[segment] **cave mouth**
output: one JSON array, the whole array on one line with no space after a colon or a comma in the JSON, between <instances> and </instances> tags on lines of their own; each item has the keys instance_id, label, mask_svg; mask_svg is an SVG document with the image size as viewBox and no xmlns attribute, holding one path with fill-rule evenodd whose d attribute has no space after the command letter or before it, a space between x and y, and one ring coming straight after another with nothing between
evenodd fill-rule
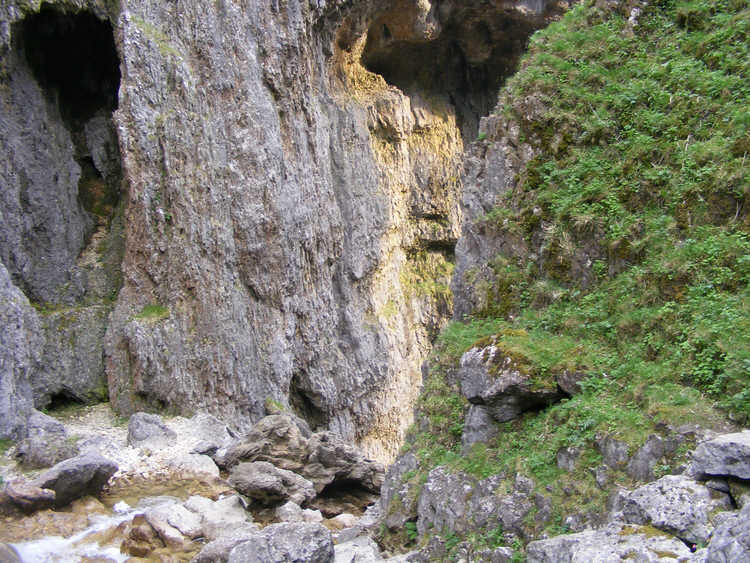
<instances>
[{"instance_id":1,"label":"cave mouth","mask_svg":"<svg viewBox=\"0 0 750 563\"><path fill-rule=\"evenodd\" d=\"M536 13L494 8L485 2L474 0L459 5L435 3L429 14L412 13L412 19L405 19L405 10L401 4L375 18L368 29L366 43L361 55L361 64L368 70L377 74L409 96L417 94L427 99L441 98L451 104L455 109L458 126L464 139L471 140L476 138L480 118L489 114L496 104L499 90L505 81L517 68L520 57L525 51L529 36L548 22L550 15L539 9Z\"/></svg>"},{"instance_id":2,"label":"cave mouth","mask_svg":"<svg viewBox=\"0 0 750 563\"><path fill-rule=\"evenodd\" d=\"M110 113L116 109L120 79L119 60L110 23L99 19L93 13L86 11L67 13L45 3L36 14L30 15L20 22L20 36L25 57L36 79L47 95L57 99L63 119L69 122L84 122L101 110Z\"/></svg>"}]
</instances>

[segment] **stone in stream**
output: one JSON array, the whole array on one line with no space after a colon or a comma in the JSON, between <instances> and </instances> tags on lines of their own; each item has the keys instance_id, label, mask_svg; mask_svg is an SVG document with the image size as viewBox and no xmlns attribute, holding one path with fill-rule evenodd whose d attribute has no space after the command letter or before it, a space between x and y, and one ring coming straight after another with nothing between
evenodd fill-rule
<instances>
[{"instance_id":1,"label":"stone in stream","mask_svg":"<svg viewBox=\"0 0 750 563\"><path fill-rule=\"evenodd\" d=\"M203 534L208 540L215 540L224 534L226 530L252 523L252 516L246 511L239 496L233 495L216 501L200 496L192 496L184 503L184 507L190 511L200 515Z\"/></svg>"},{"instance_id":2,"label":"stone in stream","mask_svg":"<svg viewBox=\"0 0 750 563\"><path fill-rule=\"evenodd\" d=\"M311 563L328 563L334 558L334 547L330 531L320 524L302 523L281 523L268 526L246 541L233 548L229 555L228 563L285 563L292 561Z\"/></svg>"},{"instance_id":3,"label":"stone in stream","mask_svg":"<svg viewBox=\"0 0 750 563\"><path fill-rule=\"evenodd\" d=\"M32 486L55 491L56 495L54 503L54 507L61 507L80 497L87 495L97 495L115 472L118 468L115 463L95 453L88 453L61 462L43 473L31 482Z\"/></svg>"},{"instance_id":4,"label":"stone in stream","mask_svg":"<svg viewBox=\"0 0 750 563\"><path fill-rule=\"evenodd\" d=\"M56 494L53 490L37 487L20 480L8 482L5 488L5 492L13 503L25 512L33 512L52 507L55 501Z\"/></svg>"}]
</instances>

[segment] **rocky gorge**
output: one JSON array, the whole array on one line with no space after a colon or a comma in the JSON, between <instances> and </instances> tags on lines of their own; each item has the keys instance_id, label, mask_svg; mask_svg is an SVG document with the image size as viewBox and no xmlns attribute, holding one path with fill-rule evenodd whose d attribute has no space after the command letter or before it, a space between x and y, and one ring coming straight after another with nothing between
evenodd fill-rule
<instances>
[{"instance_id":1,"label":"rocky gorge","mask_svg":"<svg viewBox=\"0 0 750 563\"><path fill-rule=\"evenodd\" d=\"M0 6L0 187L0 437L8 455L3 463L4 557L26 560L315 561L605 561L620 560L739 561L748 556L746 495L750 479L747 394L749 261L745 120L742 54L749 8L740 0L712 6L685 3L595 2L403 0L156 2L140 0L11 0ZM720 43L730 51L721 58L708 55ZM685 67L696 81L680 89ZM637 67L646 52L663 57Z\"/></svg>"}]
</instances>

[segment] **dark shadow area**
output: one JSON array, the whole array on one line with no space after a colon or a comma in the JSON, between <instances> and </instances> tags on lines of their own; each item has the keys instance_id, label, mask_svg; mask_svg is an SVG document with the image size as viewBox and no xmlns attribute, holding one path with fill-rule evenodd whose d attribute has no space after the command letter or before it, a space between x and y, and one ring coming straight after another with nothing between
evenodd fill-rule
<instances>
[{"instance_id":1,"label":"dark shadow area","mask_svg":"<svg viewBox=\"0 0 750 563\"><path fill-rule=\"evenodd\" d=\"M339 479L326 486L316 498L308 504L309 508L319 510L327 518L331 518L343 513L349 513L360 517L367 507L376 502L379 496L362 487L359 482L347 479Z\"/></svg>"},{"instance_id":2,"label":"dark shadow area","mask_svg":"<svg viewBox=\"0 0 750 563\"><path fill-rule=\"evenodd\" d=\"M315 404L312 394L306 390L299 374L295 374L290 383L289 398L289 402L296 415L307 421L313 431L319 428L327 427L328 419L325 412Z\"/></svg>"},{"instance_id":3,"label":"dark shadow area","mask_svg":"<svg viewBox=\"0 0 750 563\"><path fill-rule=\"evenodd\" d=\"M388 12L375 19L368 31L368 39L362 55L362 63L369 70L383 76L387 82L396 86L408 95L418 94L427 99L438 96L443 97L455 107L459 127L465 139L471 142L476 137L479 119L490 113L496 104L498 91L504 82L516 69L531 33L545 25L547 19L542 16L523 15L516 11L499 10L483 2L474 1L454 7L445 13L435 14L440 28L431 40L408 35L413 24L406 25L398 19L404 16L394 11Z\"/></svg>"},{"instance_id":4,"label":"dark shadow area","mask_svg":"<svg viewBox=\"0 0 750 563\"><path fill-rule=\"evenodd\" d=\"M29 65L35 77L47 94L57 97L62 117L68 121L85 121L101 109L111 112L116 109L120 78L119 61L114 41L112 28L109 22L100 20L92 12L64 13L48 4L43 4L39 12L26 18L19 24L22 47Z\"/></svg>"}]
</instances>

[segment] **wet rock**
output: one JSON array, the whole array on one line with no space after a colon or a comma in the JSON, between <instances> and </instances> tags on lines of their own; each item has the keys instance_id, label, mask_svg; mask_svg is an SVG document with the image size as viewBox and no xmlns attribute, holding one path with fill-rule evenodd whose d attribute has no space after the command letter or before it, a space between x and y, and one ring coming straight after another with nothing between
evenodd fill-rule
<instances>
[{"instance_id":1,"label":"wet rock","mask_svg":"<svg viewBox=\"0 0 750 563\"><path fill-rule=\"evenodd\" d=\"M574 447L564 447L559 449L556 455L557 465L560 469L570 472L575 470L577 461L580 456L581 452L580 448Z\"/></svg>"},{"instance_id":2,"label":"wet rock","mask_svg":"<svg viewBox=\"0 0 750 563\"><path fill-rule=\"evenodd\" d=\"M546 406L560 400L563 396L554 380L546 385L541 385L526 374L514 359L504 354L500 348L493 345L483 348L472 348L462 356L458 373L463 395L472 403L486 406L492 418L499 422L505 422L513 419L526 411Z\"/></svg>"},{"instance_id":3,"label":"wet rock","mask_svg":"<svg viewBox=\"0 0 750 563\"><path fill-rule=\"evenodd\" d=\"M729 563L750 560L750 503L739 511L727 518L715 529L706 554L706 563Z\"/></svg>"},{"instance_id":4,"label":"wet rock","mask_svg":"<svg viewBox=\"0 0 750 563\"><path fill-rule=\"evenodd\" d=\"M5 488L5 492L14 504L26 513L53 507L56 495L55 491L33 486L26 482L19 480L8 482Z\"/></svg>"},{"instance_id":5,"label":"wet rock","mask_svg":"<svg viewBox=\"0 0 750 563\"><path fill-rule=\"evenodd\" d=\"M595 441L595 446L603 457L603 463L608 466L614 469L622 468L627 462L629 458L628 451L628 445L623 442L604 434L597 434Z\"/></svg>"},{"instance_id":6,"label":"wet rock","mask_svg":"<svg viewBox=\"0 0 750 563\"><path fill-rule=\"evenodd\" d=\"M170 523L170 517L172 513L179 505L175 504L164 505L149 509L144 514L146 520L153 528L167 547L175 549L181 548L188 540L182 532Z\"/></svg>"},{"instance_id":7,"label":"wet rock","mask_svg":"<svg viewBox=\"0 0 750 563\"><path fill-rule=\"evenodd\" d=\"M345 542L340 542L334 546L334 563L370 563L383 561L383 558L377 545L369 536L361 535L353 539Z\"/></svg>"},{"instance_id":8,"label":"wet rock","mask_svg":"<svg viewBox=\"0 0 750 563\"><path fill-rule=\"evenodd\" d=\"M132 415L129 420L128 427L127 445L135 447L163 448L168 446L176 437L176 433L165 425L160 416L153 414L143 412L139 412Z\"/></svg>"},{"instance_id":9,"label":"wet rock","mask_svg":"<svg viewBox=\"0 0 750 563\"><path fill-rule=\"evenodd\" d=\"M202 521L202 517L194 512L190 511L180 504L169 506L167 522L185 536L191 539L195 539L203 534Z\"/></svg>"},{"instance_id":10,"label":"wet rock","mask_svg":"<svg viewBox=\"0 0 750 563\"><path fill-rule=\"evenodd\" d=\"M151 554L154 550L164 547L164 543L157 532L149 523L144 515L136 515L123 532L124 538L120 549L122 553L137 557L146 557Z\"/></svg>"},{"instance_id":11,"label":"wet rock","mask_svg":"<svg viewBox=\"0 0 750 563\"><path fill-rule=\"evenodd\" d=\"M259 529L257 525L249 523L242 523L244 524L235 525L226 529L215 539L206 544L196 556L191 561L191 563L227 563L230 553L234 547L255 537Z\"/></svg>"},{"instance_id":12,"label":"wet rock","mask_svg":"<svg viewBox=\"0 0 750 563\"><path fill-rule=\"evenodd\" d=\"M417 516L417 502L416 485L405 480L405 476L416 471L418 467L418 462L416 456L410 452L401 456L388 468L381 491L381 496L379 502L384 518L385 525L390 529L401 528L407 521L412 520Z\"/></svg>"},{"instance_id":13,"label":"wet rock","mask_svg":"<svg viewBox=\"0 0 750 563\"><path fill-rule=\"evenodd\" d=\"M462 449L467 452L474 443L485 443L491 440L498 432L497 425L485 406L481 405L472 404L469 408L465 417L463 431L461 439Z\"/></svg>"},{"instance_id":14,"label":"wet rock","mask_svg":"<svg viewBox=\"0 0 750 563\"><path fill-rule=\"evenodd\" d=\"M269 463L260 461L261 462L244 462L232 468L228 481L230 485L244 495L262 504L272 505L289 500L299 505L303 504L315 497L316 493L312 482L291 471L280 469Z\"/></svg>"},{"instance_id":15,"label":"wet rock","mask_svg":"<svg viewBox=\"0 0 750 563\"><path fill-rule=\"evenodd\" d=\"M229 555L228 563L285 563L289 561L294 561L314 563L328 563L334 558L334 547L330 532L320 524L297 523L281 523L268 526L247 541L234 547Z\"/></svg>"},{"instance_id":16,"label":"wet rock","mask_svg":"<svg viewBox=\"0 0 750 563\"><path fill-rule=\"evenodd\" d=\"M3 563L23 563L20 557L14 547L10 545L0 542L0 561Z\"/></svg>"},{"instance_id":17,"label":"wet rock","mask_svg":"<svg viewBox=\"0 0 750 563\"><path fill-rule=\"evenodd\" d=\"M665 438L655 435L651 435L643 446L640 447L632 457L626 466L626 470L629 475L635 479L641 481L650 481L654 479L653 469L658 460L674 452L679 445L679 439L676 435Z\"/></svg>"},{"instance_id":18,"label":"wet rock","mask_svg":"<svg viewBox=\"0 0 750 563\"><path fill-rule=\"evenodd\" d=\"M669 475L623 495L620 506L624 521L633 524L650 525L692 543L706 543L713 529L711 515L716 511L732 509L728 495L714 491L684 476L673 476Z\"/></svg>"},{"instance_id":19,"label":"wet rock","mask_svg":"<svg viewBox=\"0 0 750 563\"><path fill-rule=\"evenodd\" d=\"M700 444L693 453L692 468L697 473L707 475L725 475L743 479L750 479L750 431L737 432L739 433L726 434Z\"/></svg>"},{"instance_id":20,"label":"wet rock","mask_svg":"<svg viewBox=\"0 0 750 563\"><path fill-rule=\"evenodd\" d=\"M64 506L73 500L85 495L97 495L112 476L117 470L117 464L95 453L88 453L61 462L34 479L31 484L37 487L54 490L56 494L54 505L58 507Z\"/></svg>"},{"instance_id":21,"label":"wet rock","mask_svg":"<svg viewBox=\"0 0 750 563\"><path fill-rule=\"evenodd\" d=\"M558 536L549 539L530 542L526 547L527 563L607 563L631 559L637 561L658 561L667 556L675 560L690 561L692 554L683 542L667 534L653 533L653 529L637 526L624 526L618 522L605 528Z\"/></svg>"}]
</instances>

